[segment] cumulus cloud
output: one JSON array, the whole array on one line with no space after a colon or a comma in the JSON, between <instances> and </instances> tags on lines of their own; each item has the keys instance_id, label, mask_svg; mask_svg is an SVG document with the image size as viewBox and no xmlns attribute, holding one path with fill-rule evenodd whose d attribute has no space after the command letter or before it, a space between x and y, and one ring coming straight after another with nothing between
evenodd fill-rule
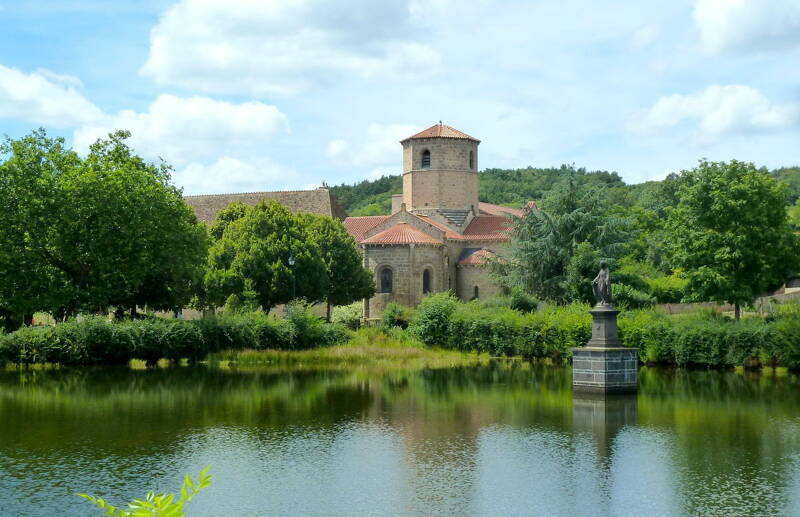
<instances>
[{"instance_id":1,"label":"cumulus cloud","mask_svg":"<svg viewBox=\"0 0 800 517\"><path fill-rule=\"evenodd\" d=\"M42 124L60 127L66 127L95 122L103 118L103 113L98 107L84 97L77 89L80 85L80 81L73 77L58 74L41 69L29 74L16 69L0 65L0 116Z\"/></svg>"},{"instance_id":2,"label":"cumulus cloud","mask_svg":"<svg viewBox=\"0 0 800 517\"><path fill-rule=\"evenodd\" d=\"M741 85L730 85L726 86L712 86L690 95L673 95L662 97L650 108L637 113L628 123L628 130L641 135L652 135L685 123L696 123L696 135L700 142L708 143L716 140L725 135L761 132L775 132L800 126L800 103L773 103L757 89Z\"/></svg>"},{"instance_id":3,"label":"cumulus cloud","mask_svg":"<svg viewBox=\"0 0 800 517\"><path fill-rule=\"evenodd\" d=\"M356 144L343 139L331 140L327 147L327 156L338 164L361 168L379 168L372 171L372 176L380 175L380 168L389 168L396 169L400 168L402 161L402 152L399 141L419 131L418 126L402 124L393 124L385 125L374 123L368 127L365 137Z\"/></svg>"},{"instance_id":4,"label":"cumulus cloud","mask_svg":"<svg viewBox=\"0 0 800 517\"><path fill-rule=\"evenodd\" d=\"M126 109L115 115L106 117L98 123L85 125L75 131L74 137L76 149L86 150L91 143L117 129L126 129L132 131L131 146L139 153L148 158L161 157L174 165L179 166L222 154L248 154L258 153L267 141L279 133L288 130L288 118L274 106L256 102L236 104L196 96L184 98L164 94L159 96L144 113Z\"/></svg>"},{"instance_id":5,"label":"cumulus cloud","mask_svg":"<svg viewBox=\"0 0 800 517\"><path fill-rule=\"evenodd\" d=\"M184 193L188 195L245 192L272 190L292 186L297 176L296 172L289 168L280 165L267 158L242 159L228 156L224 156L208 164L192 163L174 172L173 179L176 184L184 186Z\"/></svg>"},{"instance_id":6,"label":"cumulus cloud","mask_svg":"<svg viewBox=\"0 0 800 517\"><path fill-rule=\"evenodd\" d=\"M700 32L702 47L707 53L714 54L730 51L745 51L795 47L800 45L800 3L796 0L695 0L693 11L694 20Z\"/></svg>"},{"instance_id":7,"label":"cumulus cloud","mask_svg":"<svg viewBox=\"0 0 800 517\"><path fill-rule=\"evenodd\" d=\"M438 71L440 59L437 51L422 42L408 6L404 0L270 0L262 2L247 0L182 0L166 12L151 32L149 56L141 72L162 84L169 84L209 92L264 94L293 94L319 84L332 84L346 76L404 78L425 77Z\"/></svg>"}]
</instances>

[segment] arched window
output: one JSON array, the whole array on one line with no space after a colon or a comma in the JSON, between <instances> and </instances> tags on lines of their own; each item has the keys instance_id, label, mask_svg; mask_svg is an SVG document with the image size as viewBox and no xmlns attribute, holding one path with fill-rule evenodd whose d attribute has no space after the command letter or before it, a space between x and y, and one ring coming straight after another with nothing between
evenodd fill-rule
<instances>
[{"instance_id":1,"label":"arched window","mask_svg":"<svg viewBox=\"0 0 800 517\"><path fill-rule=\"evenodd\" d=\"M392 293L393 289L393 273L390 267L384 267L379 271L380 293Z\"/></svg>"},{"instance_id":2,"label":"arched window","mask_svg":"<svg viewBox=\"0 0 800 517\"><path fill-rule=\"evenodd\" d=\"M474 169L474 153L475 152L471 151L469 153L469 168L470 170Z\"/></svg>"},{"instance_id":3,"label":"arched window","mask_svg":"<svg viewBox=\"0 0 800 517\"><path fill-rule=\"evenodd\" d=\"M476 286L474 286L474 294L472 299L475 300L475 299L479 299L479 288L476 284Z\"/></svg>"},{"instance_id":4,"label":"arched window","mask_svg":"<svg viewBox=\"0 0 800 517\"><path fill-rule=\"evenodd\" d=\"M422 290L423 294L427 294L431 292L431 271L428 269L424 269L422 280L423 284Z\"/></svg>"},{"instance_id":5,"label":"arched window","mask_svg":"<svg viewBox=\"0 0 800 517\"><path fill-rule=\"evenodd\" d=\"M430 150L426 149L422 152L421 159L421 168L425 169L431 167L431 155Z\"/></svg>"}]
</instances>

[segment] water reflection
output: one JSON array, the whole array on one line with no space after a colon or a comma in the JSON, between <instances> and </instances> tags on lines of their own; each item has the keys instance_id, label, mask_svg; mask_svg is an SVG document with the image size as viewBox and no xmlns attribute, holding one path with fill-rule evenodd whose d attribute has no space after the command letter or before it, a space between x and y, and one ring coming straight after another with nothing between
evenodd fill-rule
<instances>
[{"instance_id":1,"label":"water reflection","mask_svg":"<svg viewBox=\"0 0 800 517\"><path fill-rule=\"evenodd\" d=\"M18 515L85 515L87 508L71 494L86 490L119 502L154 488L175 489L182 474L212 463L217 482L193 504L191 515L764 515L800 514L800 385L794 376L744 377L732 372L641 371L639 395L599 398L572 394L569 370L504 362L478 367L386 373L344 372L228 371L199 368L145 371L118 369L0 372L0 514Z\"/></svg>"}]
</instances>

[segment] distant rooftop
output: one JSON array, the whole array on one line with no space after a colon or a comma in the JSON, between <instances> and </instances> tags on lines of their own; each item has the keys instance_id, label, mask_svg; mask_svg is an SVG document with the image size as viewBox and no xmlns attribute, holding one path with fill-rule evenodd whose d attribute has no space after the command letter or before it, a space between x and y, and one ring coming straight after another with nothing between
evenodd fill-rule
<instances>
[{"instance_id":1,"label":"distant rooftop","mask_svg":"<svg viewBox=\"0 0 800 517\"><path fill-rule=\"evenodd\" d=\"M233 202L240 202L247 205L255 205L266 200L275 200L293 212L303 212L319 214L333 217L343 221L348 215L327 188L318 188L313 190L289 191L257 192L207 195L183 196L186 203L193 208L198 219L209 225L213 224L219 212Z\"/></svg>"}]
</instances>

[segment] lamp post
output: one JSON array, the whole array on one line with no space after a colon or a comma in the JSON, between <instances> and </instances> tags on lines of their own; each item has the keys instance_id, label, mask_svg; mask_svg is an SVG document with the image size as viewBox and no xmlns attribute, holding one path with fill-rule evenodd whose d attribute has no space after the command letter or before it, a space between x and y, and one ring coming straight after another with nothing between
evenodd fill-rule
<instances>
[{"instance_id":1,"label":"lamp post","mask_svg":"<svg viewBox=\"0 0 800 517\"><path fill-rule=\"evenodd\" d=\"M288 259L288 264L290 268L292 276L292 300L296 299L296 285L294 267L295 263L295 259L293 255L290 255Z\"/></svg>"}]
</instances>

